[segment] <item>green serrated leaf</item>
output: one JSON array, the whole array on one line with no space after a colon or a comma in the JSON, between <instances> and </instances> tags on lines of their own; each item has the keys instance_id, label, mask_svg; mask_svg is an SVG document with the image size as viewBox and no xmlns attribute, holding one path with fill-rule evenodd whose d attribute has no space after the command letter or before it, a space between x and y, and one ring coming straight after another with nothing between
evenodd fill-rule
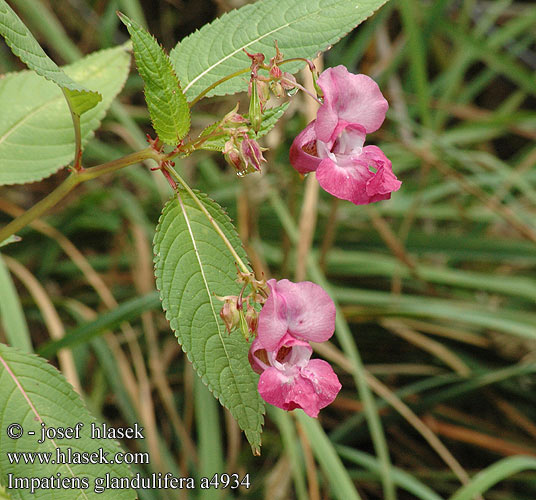
<instances>
[{"instance_id":1,"label":"green serrated leaf","mask_svg":"<svg viewBox=\"0 0 536 500\"><path fill-rule=\"evenodd\" d=\"M199 375L222 405L229 409L256 453L260 447L264 405L257 389L258 377L251 368L248 361L249 346L238 329L227 335L224 324L219 315L222 304L215 296L236 295L240 294L240 287L236 280L237 271L233 257L205 215L189 195L182 192L182 206L178 197L171 199L164 207L154 238L155 268L156 282L167 318L181 345ZM218 204L203 195L197 195L243 260L247 259L239 238L230 220Z\"/></svg>"},{"instance_id":2,"label":"green serrated leaf","mask_svg":"<svg viewBox=\"0 0 536 500\"><path fill-rule=\"evenodd\" d=\"M170 53L171 60L189 102L204 90L221 79L241 69L249 67L250 61L242 49L251 53L262 52L269 58L275 55L274 41L277 40L280 49L286 58L314 58L318 53L327 49L383 5L388 0L362 0L358 3L345 0L262 0L230 12L183 39ZM231 94L246 90L248 85L248 78L235 77L211 90L206 96ZM295 72L302 67L304 63L290 63L284 66L284 71Z\"/></svg>"},{"instance_id":3,"label":"green serrated leaf","mask_svg":"<svg viewBox=\"0 0 536 500\"><path fill-rule=\"evenodd\" d=\"M58 85L61 89L65 89L65 95L73 112L78 116L97 105L103 98L98 92L90 90L77 83L51 60L43 50L28 29L15 13L4 0L0 0L0 33L5 39L12 52L20 58L27 66L38 74Z\"/></svg>"},{"instance_id":4,"label":"green serrated leaf","mask_svg":"<svg viewBox=\"0 0 536 500\"><path fill-rule=\"evenodd\" d=\"M159 138L165 143L174 146L187 134L190 128L190 114L189 107L169 58L155 38L143 28L123 14L119 14L120 19L127 27L132 39L136 64L145 84L145 96L153 126Z\"/></svg>"},{"instance_id":5,"label":"green serrated leaf","mask_svg":"<svg viewBox=\"0 0 536 500\"><path fill-rule=\"evenodd\" d=\"M14 184L37 181L47 177L72 161L73 157L74 134L71 123L71 114L60 89L54 84L29 71L9 74L0 80L0 162L0 184ZM124 85L129 70L130 56L122 46L92 54L72 64L63 68L66 74L83 82L90 87L99 88L104 99L96 106L84 113L81 118L81 130L83 143L87 142L98 127L112 101Z\"/></svg>"},{"instance_id":6,"label":"green serrated leaf","mask_svg":"<svg viewBox=\"0 0 536 500\"><path fill-rule=\"evenodd\" d=\"M70 447L73 453L97 453L101 447L109 460L122 451L117 443L109 439L91 439L91 425L100 425L88 411L79 396L55 368L36 355L25 353L15 348L0 344L0 437L0 482L5 486L10 486L9 478L49 478L59 473L62 478L71 481L87 477L88 487L60 488L37 489L35 493L30 493L30 489L16 488L8 490L13 498L22 500L35 498L61 500L97 498L114 499L133 499L137 497L135 490L129 489L106 490L98 495L93 491L96 477L131 477L128 465L114 463L82 464L70 463L66 464L56 463L57 449L65 454ZM78 422L84 424L80 428L79 439L47 439L41 444L36 442L41 438L41 425L43 421L47 427L75 427ZM36 456L35 463L27 463L21 458L19 463L11 463L6 452L36 452L51 453L50 463L41 463ZM6 430L10 424L19 424L23 430L23 435L17 439L9 439ZM30 430L36 434L30 436Z\"/></svg>"},{"instance_id":7,"label":"green serrated leaf","mask_svg":"<svg viewBox=\"0 0 536 500\"><path fill-rule=\"evenodd\" d=\"M267 109L263 114L263 120L259 131L256 135L253 130L248 131L251 138L259 138L267 134L274 126L288 108L289 102L286 102L279 106ZM210 138L201 145L199 149L202 149L214 151L223 151L225 143L230 137L228 134L221 134ZM219 123L218 122L205 128L199 136L202 137L208 135L216 129Z\"/></svg>"}]
</instances>

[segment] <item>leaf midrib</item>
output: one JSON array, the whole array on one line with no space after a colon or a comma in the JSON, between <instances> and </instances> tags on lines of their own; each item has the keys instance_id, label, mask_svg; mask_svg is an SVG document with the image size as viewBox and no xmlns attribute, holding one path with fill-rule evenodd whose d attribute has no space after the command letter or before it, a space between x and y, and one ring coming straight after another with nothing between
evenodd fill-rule
<instances>
[{"instance_id":1,"label":"leaf midrib","mask_svg":"<svg viewBox=\"0 0 536 500\"><path fill-rule=\"evenodd\" d=\"M192 80L187 85L184 89L184 93L186 93L190 87L194 84L201 78L218 66L244 49L257 42L279 31L284 28L291 26L291 25L309 17L319 14L323 9L319 8L315 11L307 14L283 25L253 40L248 43L243 45L228 55L218 61L205 70Z\"/></svg>"},{"instance_id":2,"label":"leaf midrib","mask_svg":"<svg viewBox=\"0 0 536 500\"><path fill-rule=\"evenodd\" d=\"M0 144L22 125L27 121L31 119L35 114L39 112L43 109L60 100L64 100L64 98L60 93L58 96L46 102L33 110L28 114L27 114L12 126L7 131L4 135L0 137Z\"/></svg>"},{"instance_id":3,"label":"leaf midrib","mask_svg":"<svg viewBox=\"0 0 536 500\"><path fill-rule=\"evenodd\" d=\"M200 269L207 294L218 331L218 335L226 357L228 361L228 366L232 376L232 381L236 388L236 391L240 398L241 404L244 408L248 406L246 401L244 400L236 382L237 378L232 365L232 361L222 336L220 325L218 321L217 315L214 309L213 297L208 286L204 272L204 268L202 263L200 257L187 213L184 205L180 197L179 193L177 193L177 198L179 202L188 230ZM222 391L220 391L220 396L222 395Z\"/></svg>"},{"instance_id":4,"label":"leaf midrib","mask_svg":"<svg viewBox=\"0 0 536 500\"><path fill-rule=\"evenodd\" d=\"M17 376L9 366L7 361L0 355L0 364L4 365L7 372L13 381L15 386L14 391L18 388L23 397L27 402L30 409L36 416L40 423L45 422L30 399L26 391L23 387ZM57 464L55 465L65 466L72 476L73 477L78 477L71 468L68 463L63 464ZM59 448L54 439L48 439L53 445L55 450ZM83 498L85 498L89 500L84 490L80 488L79 491L83 494Z\"/></svg>"}]
</instances>

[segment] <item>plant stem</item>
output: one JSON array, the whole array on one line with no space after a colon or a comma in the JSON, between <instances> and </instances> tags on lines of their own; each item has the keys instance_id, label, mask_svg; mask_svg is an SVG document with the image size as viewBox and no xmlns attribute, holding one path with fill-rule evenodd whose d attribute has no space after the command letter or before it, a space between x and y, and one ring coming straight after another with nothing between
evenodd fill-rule
<instances>
[{"instance_id":1,"label":"plant stem","mask_svg":"<svg viewBox=\"0 0 536 500\"><path fill-rule=\"evenodd\" d=\"M82 156L81 135L80 119L80 115L75 112L72 107L71 102L66 93L65 89L62 90L65 96L69 109L72 119L74 129L75 137L75 154L73 164L73 171L81 171L82 169L81 160Z\"/></svg>"},{"instance_id":2,"label":"plant stem","mask_svg":"<svg viewBox=\"0 0 536 500\"><path fill-rule=\"evenodd\" d=\"M175 170L170 165L163 165L164 168L175 177L175 178L184 188L192 198L207 218L227 247L244 273L250 274L251 271L239 256L234 248L220 227L197 196L189 186Z\"/></svg>"},{"instance_id":3,"label":"plant stem","mask_svg":"<svg viewBox=\"0 0 536 500\"><path fill-rule=\"evenodd\" d=\"M115 171L125 167L151 158L158 161L161 157L150 147L138 152L130 154L126 156L88 169L73 172L53 191L31 208L8 224L0 230L0 242L4 241L11 235L16 233L36 219L40 217L60 201L80 183L90 180Z\"/></svg>"}]
</instances>

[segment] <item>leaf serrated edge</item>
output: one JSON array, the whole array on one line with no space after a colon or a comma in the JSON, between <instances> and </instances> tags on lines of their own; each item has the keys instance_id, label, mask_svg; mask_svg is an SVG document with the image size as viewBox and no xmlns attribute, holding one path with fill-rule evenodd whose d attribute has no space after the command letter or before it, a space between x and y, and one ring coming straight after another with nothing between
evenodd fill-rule
<instances>
[{"instance_id":1,"label":"leaf serrated edge","mask_svg":"<svg viewBox=\"0 0 536 500\"><path fill-rule=\"evenodd\" d=\"M29 362L35 361L42 366L38 367L57 379L59 379L71 389L71 394L64 394L66 398L70 399L75 406L78 404L79 409L86 412L88 421L94 423L99 423L99 421L93 414L82 397L59 370L44 358L35 353L25 351L19 348L2 343L0 343L0 365L3 365L28 404L38 420L42 423L43 419L29 398L17 377L8 365L3 352L3 348L7 348L8 351L13 351L17 354L23 357L17 362L29 364L32 368L36 368L36 366ZM126 467L132 477L133 472L130 464L123 462L115 465ZM117 439L108 439L107 441L113 443L121 451L123 451L121 444ZM53 465L66 465L69 471L73 477L77 477L69 466L69 464L58 464ZM56 450L58 446L53 439L49 439L52 443ZM88 498L84 490L80 490L84 493L84 498ZM24 359L25 357L34 359Z\"/></svg>"},{"instance_id":2,"label":"leaf serrated edge","mask_svg":"<svg viewBox=\"0 0 536 500\"><path fill-rule=\"evenodd\" d=\"M194 368L196 373L208 389L224 408L231 409L222 399L223 395L214 387L210 383L206 373L200 375L200 370L198 365L192 358L191 352L187 352L182 344L179 331L172 327L172 320L167 302L162 290L161 285L162 276L157 267L157 260L160 255L153 252L154 258L153 258L156 287L158 291L163 310L173 332L181 348ZM193 190L202 202L206 202L212 208L220 209L225 221L232 225L232 219L224 209L215 200L211 199L208 195L197 190ZM156 245L157 234L161 232L161 223L166 214L169 205L177 199L173 195L165 204L159 217L153 240L153 251ZM260 446L262 441L261 439L262 431L265 421L266 410L265 405L262 405L262 410L260 416L259 423L255 431L259 437L258 441ZM251 267L251 265L247 257L243 244L240 239L240 246L246 256L246 264ZM255 454L260 454L259 448L252 448ZM243 429L244 433L247 435L247 431ZM186 195L186 191L183 191Z\"/></svg>"},{"instance_id":3,"label":"leaf serrated edge","mask_svg":"<svg viewBox=\"0 0 536 500\"><path fill-rule=\"evenodd\" d=\"M239 8L235 8L201 27L181 40L172 50L170 54L171 61L173 62L172 56L178 48L180 44L197 34L202 32L208 29L216 23L220 22L231 15L236 15L235 12L247 12L247 9L252 9L258 5L254 3L252 4L247 4ZM369 18L389 0L384 0L376 6L370 7L370 10L363 13L364 17L358 21L350 28L317 51L313 58L318 56L329 49L363 22ZM218 64L214 64L189 82L184 89L184 93L189 102L191 101L186 94L189 88L202 77L209 73L212 69L226 60L229 59L247 47L273 33L272 31L249 43L231 53L218 61ZM205 97L233 95L246 90L230 91L218 93L213 88ZM295 73L305 66L306 63L296 65L296 69L291 72ZM303 17L295 20L294 23L304 18ZM191 100L196 99L193 96Z\"/></svg>"}]
</instances>

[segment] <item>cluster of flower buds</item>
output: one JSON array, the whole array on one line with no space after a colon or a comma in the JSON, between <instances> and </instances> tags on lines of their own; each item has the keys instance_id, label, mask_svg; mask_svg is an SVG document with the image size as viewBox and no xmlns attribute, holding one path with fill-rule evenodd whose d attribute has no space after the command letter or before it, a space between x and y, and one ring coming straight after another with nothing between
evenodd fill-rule
<instances>
[{"instance_id":1,"label":"cluster of flower buds","mask_svg":"<svg viewBox=\"0 0 536 500\"><path fill-rule=\"evenodd\" d=\"M255 336L257 331L259 314L254 304L264 303L267 295L266 288L266 281L257 281L252 273L244 273L238 270L238 282L243 285L242 292L237 296L216 297L224 303L220 311L220 316L224 323L228 332L230 333L238 326L248 342L251 336ZM242 294L249 284L252 290L250 294L245 297Z\"/></svg>"},{"instance_id":2,"label":"cluster of flower buds","mask_svg":"<svg viewBox=\"0 0 536 500\"><path fill-rule=\"evenodd\" d=\"M262 120L262 115L271 90L276 97L281 97L285 94L290 95L297 90L297 83L295 77L289 73L281 71L279 66L283 61L283 55L280 51L275 41L276 55L271 58L268 65L264 64L265 55L261 53L257 53L251 54L244 50L251 60L251 76L248 89L248 95L250 96L249 117L253 129L257 132L261 126ZM260 69L268 71L268 77L258 73Z\"/></svg>"},{"instance_id":3,"label":"cluster of flower buds","mask_svg":"<svg viewBox=\"0 0 536 500\"><path fill-rule=\"evenodd\" d=\"M224 157L229 164L235 168L238 176L243 176L249 173L260 171L262 162L266 161L262 153L265 149L260 147L258 143L247 135L247 133L233 134L225 144L223 151Z\"/></svg>"}]
</instances>

